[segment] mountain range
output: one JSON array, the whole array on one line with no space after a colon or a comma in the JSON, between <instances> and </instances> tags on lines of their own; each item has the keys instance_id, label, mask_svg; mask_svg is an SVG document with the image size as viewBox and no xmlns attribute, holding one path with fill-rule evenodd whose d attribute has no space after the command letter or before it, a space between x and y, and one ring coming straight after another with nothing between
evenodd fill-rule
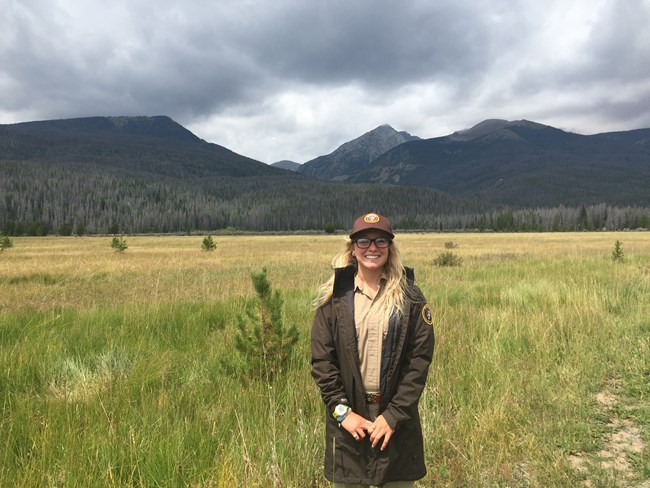
<instances>
[{"instance_id":1,"label":"mountain range","mask_svg":"<svg viewBox=\"0 0 650 488\"><path fill-rule=\"evenodd\" d=\"M650 227L650 132L650 128L585 136L529 121L486 120L469 129L438 138L422 139L384 125L340 146L335 151L297 166L286 160L277 165L298 169L291 171L263 163L205 141L166 116L149 117L96 117L0 125L0 231L13 235L35 235L51 233L186 232L230 228L260 231L282 231L332 228L344 229L360 214L371 210L391 216L396 229L425 229L555 230Z\"/></svg>"},{"instance_id":2,"label":"mountain range","mask_svg":"<svg viewBox=\"0 0 650 488\"><path fill-rule=\"evenodd\" d=\"M620 205L650 205L650 129L615 132L584 136L526 120L512 121L492 119L484 121L469 129L433 139L419 139L404 133L398 133L388 126L382 126L342 146L332 153L315 159L300 167L298 171L325 179L358 183L383 183L428 186L459 197L519 207L595 204L601 202ZM408 138L368 161L369 148L379 135L392 132L394 142L400 134Z\"/></svg>"},{"instance_id":3,"label":"mountain range","mask_svg":"<svg viewBox=\"0 0 650 488\"><path fill-rule=\"evenodd\" d=\"M482 211L490 206L461 200L430 188L375 184L352 185L319 180L302 174L273 167L238 154L224 147L204 141L167 116L151 117L96 117L0 125L0 230L11 235L37 235L51 233L183 232L230 228L260 231L322 229L327 225L344 230L361 213L374 211L391 215L396 225L404 227L430 227L446 225L443 218Z\"/></svg>"}]
</instances>

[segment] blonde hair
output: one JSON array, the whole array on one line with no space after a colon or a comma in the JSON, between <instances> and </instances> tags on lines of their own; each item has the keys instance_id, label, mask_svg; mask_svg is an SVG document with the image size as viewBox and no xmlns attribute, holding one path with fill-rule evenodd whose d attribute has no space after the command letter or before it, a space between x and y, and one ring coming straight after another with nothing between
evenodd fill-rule
<instances>
[{"instance_id":1,"label":"blonde hair","mask_svg":"<svg viewBox=\"0 0 650 488\"><path fill-rule=\"evenodd\" d=\"M383 276L387 279L383 291L378 300L373 306L378 307L379 314L382 319L389 319L391 315L403 316L408 305L409 289L406 274L402 264L398 247L393 240L389 249L388 258L383 270ZM357 261L353 251L353 240L347 240L344 250L335 256L332 262L333 269L347 267L352 265L357 266ZM334 289L335 273L330 278L320 286L318 296L314 303L316 309L331 300Z\"/></svg>"}]
</instances>

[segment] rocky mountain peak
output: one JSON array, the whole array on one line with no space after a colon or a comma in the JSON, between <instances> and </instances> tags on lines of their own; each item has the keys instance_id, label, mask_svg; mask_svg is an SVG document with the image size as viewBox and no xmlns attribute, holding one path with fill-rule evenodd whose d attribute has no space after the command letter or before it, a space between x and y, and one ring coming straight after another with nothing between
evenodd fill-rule
<instances>
[{"instance_id":1,"label":"rocky mountain peak","mask_svg":"<svg viewBox=\"0 0 650 488\"><path fill-rule=\"evenodd\" d=\"M299 170L302 173L327 179L334 178L338 180L345 180L347 175L357 172L376 158L393 148L405 142L420 139L404 131L399 132L387 124L383 124L357 138L343 144L330 154L316 158L302 165Z\"/></svg>"}]
</instances>

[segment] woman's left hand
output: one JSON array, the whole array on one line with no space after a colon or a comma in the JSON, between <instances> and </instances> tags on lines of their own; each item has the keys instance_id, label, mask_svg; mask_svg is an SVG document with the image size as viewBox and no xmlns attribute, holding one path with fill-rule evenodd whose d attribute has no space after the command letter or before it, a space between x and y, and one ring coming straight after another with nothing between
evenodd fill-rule
<instances>
[{"instance_id":1,"label":"woman's left hand","mask_svg":"<svg viewBox=\"0 0 650 488\"><path fill-rule=\"evenodd\" d=\"M383 416L379 415L368 429L368 431L370 434L370 440L374 449L382 438L383 436L383 442L380 448L382 451L386 448L389 441L394 431L388 424Z\"/></svg>"}]
</instances>

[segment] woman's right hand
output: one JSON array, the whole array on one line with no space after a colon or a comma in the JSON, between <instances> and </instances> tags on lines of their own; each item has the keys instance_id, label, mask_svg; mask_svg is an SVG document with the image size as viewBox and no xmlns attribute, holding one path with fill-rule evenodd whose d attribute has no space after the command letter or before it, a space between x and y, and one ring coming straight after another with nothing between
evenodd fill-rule
<instances>
[{"instance_id":1,"label":"woman's right hand","mask_svg":"<svg viewBox=\"0 0 650 488\"><path fill-rule=\"evenodd\" d=\"M352 411L345 417L345 418L341 424L342 427L352 435L354 439L358 441L364 438L367 434L368 429L372 423L368 420Z\"/></svg>"}]
</instances>

